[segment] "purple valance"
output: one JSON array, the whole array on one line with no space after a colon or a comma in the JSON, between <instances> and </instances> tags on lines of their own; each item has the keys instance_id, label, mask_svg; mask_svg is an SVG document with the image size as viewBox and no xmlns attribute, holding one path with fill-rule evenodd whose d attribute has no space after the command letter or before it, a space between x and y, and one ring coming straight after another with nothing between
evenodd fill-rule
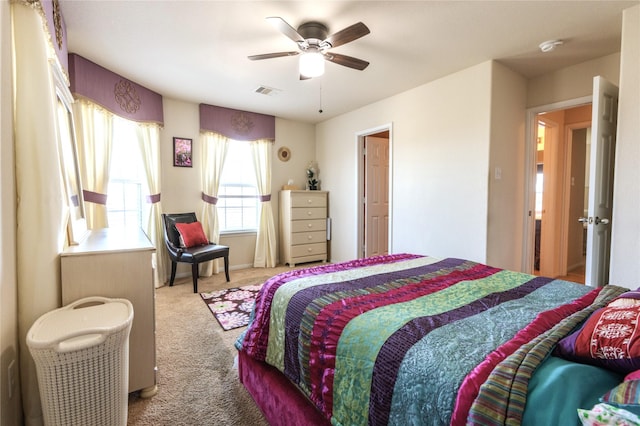
<instances>
[{"instance_id":1,"label":"purple valance","mask_svg":"<svg viewBox=\"0 0 640 426\"><path fill-rule=\"evenodd\" d=\"M39 0L43 11L46 18L49 35L60 64L65 71L68 71L67 44L66 26L61 12L58 0Z\"/></svg>"},{"instance_id":2,"label":"purple valance","mask_svg":"<svg viewBox=\"0 0 640 426\"><path fill-rule=\"evenodd\" d=\"M200 104L200 129L217 133L234 140L243 141L253 141L262 139L275 140L275 117L273 116L249 112L216 106Z\"/></svg>"},{"instance_id":3,"label":"purple valance","mask_svg":"<svg viewBox=\"0 0 640 426\"><path fill-rule=\"evenodd\" d=\"M69 56L69 69L71 88L71 92L76 96L88 98L116 115L138 122L151 122L163 124L163 113L162 96L117 74L102 67L72 52Z\"/></svg>"}]
</instances>

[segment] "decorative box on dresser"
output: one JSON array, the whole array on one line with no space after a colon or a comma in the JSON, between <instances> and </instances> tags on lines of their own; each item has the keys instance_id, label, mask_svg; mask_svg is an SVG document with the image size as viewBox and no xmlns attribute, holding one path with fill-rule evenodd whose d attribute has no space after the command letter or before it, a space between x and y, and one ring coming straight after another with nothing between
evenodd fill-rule
<instances>
[{"instance_id":1,"label":"decorative box on dresser","mask_svg":"<svg viewBox=\"0 0 640 426\"><path fill-rule=\"evenodd\" d=\"M290 190L282 190L279 197L280 205L280 261L292 267L299 263L328 260L327 239L328 191Z\"/></svg>"},{"instance_id":2,"label":"decorative box on dresser","mask_svg":"<svg viewBox=\"0 0 640 426\"><path fill-rule=\"evenodd\" d=\"M129 392L140 390L140 397L151 397L157 393L156 374L155 310L155 292L153 278L152 255L156 250L142 230L104 228L90 231L85 239L78 244L68 247L61 255L62 304L66 305L79 299L91 296L98 296L127 299L133 304L134 314L129 340Z\"/></svg>"}]
</instances>

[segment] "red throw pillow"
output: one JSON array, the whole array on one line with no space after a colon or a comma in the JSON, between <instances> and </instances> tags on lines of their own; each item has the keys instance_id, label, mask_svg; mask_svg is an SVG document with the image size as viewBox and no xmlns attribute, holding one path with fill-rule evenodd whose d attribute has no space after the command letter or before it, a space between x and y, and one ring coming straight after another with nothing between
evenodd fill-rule
<instances>
[{"instance_id":1,"label":"red throw pillow","mask_svg":"<svg viewBox=\"0 0 640 426\"><path fill-rule=\"evenodd\" d=\"M604 308L597 310L589 317L581 328L560 341L556 348L556 355L574 361L586 363L607 368L625 374L640 369L640 306L616 306L612 304Z\"/></svg>"},{"instance_id":2,"label":"red throw pillow","mask_svg":"<svg viewBox=\"0 0 640 426\"><path fill-rule=\"evenodd\" d=\"M197 222L185 223L176 223L175 225L180 235L181 242L183 246L188 248L191 247L208 244L209 242L203 230L202 226L200 222L196 221Z\"/></svg>"}]
</instances>

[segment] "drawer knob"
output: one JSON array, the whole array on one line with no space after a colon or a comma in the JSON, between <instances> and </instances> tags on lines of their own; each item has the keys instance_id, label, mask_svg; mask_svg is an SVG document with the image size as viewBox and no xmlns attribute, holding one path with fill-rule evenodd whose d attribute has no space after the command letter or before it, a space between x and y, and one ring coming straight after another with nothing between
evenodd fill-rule
<instances>
[{"instance_id":1,"label":"drawer knob","mask_svg":"<svg viewBox=\"0 0 640 426\"><path fill-rule=\"evenodd\" d=\"M308 248L307 251L310 253L313 251L312 248Z\"/></svg>"},{"instance_id":2,"label":"drawer knob","mask_svg":"<svg viewBox=\"0 0 640 426\"><path fill-rule=\"evenodd\" d=\"M308 228L312 228L313 226L314 225L310 223L306 226L308 226Z\"/></svg>"},{"instance_id":3,"label":"drawer knob","mask_svg":"<svg viewBox=\"0 0 640 426\"><path fill-rule=\"evenodd\" d=\"M306 238L308 238L308 240L312 240L314 238L310 235Z\"/></svg>"},{"instance_id":4,"label":"drawer knob","mask_svg":"<svg viewBox=\"0 0 640 426\"><path fill-rule=\"evenodd\" d=\"M313 212L309 211L307 212L308 216L311 216L313 214L311 213Z\"/></svg>"},{"instance_id":5,"label":"drawer knob","mask_svg":"<svg viewBox=\"0 0 640 426\"><path fill-rule=\"evenodd\" d=\"M308 204L312 204L312 199L308 199Z\"/></svg>"}]
</instances>

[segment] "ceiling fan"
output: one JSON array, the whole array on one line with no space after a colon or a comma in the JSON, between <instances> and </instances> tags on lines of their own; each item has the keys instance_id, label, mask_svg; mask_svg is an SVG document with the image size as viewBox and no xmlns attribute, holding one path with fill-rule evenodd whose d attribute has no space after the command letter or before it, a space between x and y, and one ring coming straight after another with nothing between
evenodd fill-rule
<instances>
[{"instance_id":1,"label":"ceiling fan","mask_svg":"<svg viewBox=\"0 0 640 426\"><path fill-rule=\"evenodd\" d=\"M303 23L296 30L280 17L268 17L267 19L273 26L298 45L298 51L279 52L248 56L249 60L259 60L303 54L300 59L300 79L307 79L324 74L324 60L358 70L363 70L368 66L369 62L353 57L330 52L329 49L351 42L370 33L369 28L361 21L331 35L327 35L329 31L324 24L314 21Z\"/></svg>"}]
</instances>

